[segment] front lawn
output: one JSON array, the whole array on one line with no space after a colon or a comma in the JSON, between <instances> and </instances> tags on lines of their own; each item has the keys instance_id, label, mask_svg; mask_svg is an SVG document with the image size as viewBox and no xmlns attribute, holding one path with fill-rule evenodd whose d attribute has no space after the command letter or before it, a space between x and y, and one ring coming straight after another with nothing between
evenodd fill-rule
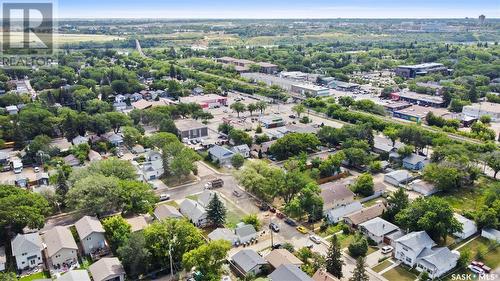
<instances>
[{"instance_id":1,"label":"front lawn","mask_svg":"<svg viewBox=\"0 0 500 281\"><path fill-rule=\"evenodd\" d=\"M328 226L326 229L327 230L320 231L319 229L316 233L316 234L322 237L326 237L334 234L340 231L342 231L342 223L336 223L338 224Z\"/></svg>"},{"instance_id":2,"label":"front lawn","mask_svg":"<svg viewBox=\"0 0 500 281\"><path fill-rule=\"evenodd\" d=\"M226 215L226 224L225 222L226 227L231 228L235 228L237 223L239 223L241 220L246 214L234 204L228 200L224 200L224 203L226 207L227 212Z\"/></svg>"},{"instance_id":3,"label":"front lawn","mask_svg":"<svg viewBox=\"0 0 500 281\"><path fill-rule=\"evenodd\" d=\"M387 268L393 264L390 260L391 259L387 259L377 265L373 267L372 266L372 270L378 273Z\"/></svg>"},{"instance_id":4,"label":"front lawn","mask_svg":"<svg viewBox=\"0 0 500 281\"><path fill-rule=\"evenodd\" d=\"M41 272L40 272L30 275L20 278L19 281L32 281L40 279L50 279L50 275L48 272L44 271L43 271Z\"/></svg>"},{"instance_id":5,"label":"front lawn","mask_svg":"<svg viewBox=\"0 0 500 281\"><path fill-rule=\"evenodd\" d=\"M483 237L479 237L471 241L458 250L461 252L468 250L470 251L471 255L474 260L479 260L483 262L488 266L492 268L497 268L500 264L500 249L498 245L494 245L491 241ZM481 254L478 257L478 252Z\"/></svg>"},{"instance_id":6,"label":"front lawn","mask_svg":"<svg viewBox=\"0 0 500 281\"><path fill-rule=\"evenodd\" d=\"M398 266L388 271L381 276L385 277L387 280L392 281L413 281L417 279L418 277L401 266Z\"/></svg>"}]
</instances>

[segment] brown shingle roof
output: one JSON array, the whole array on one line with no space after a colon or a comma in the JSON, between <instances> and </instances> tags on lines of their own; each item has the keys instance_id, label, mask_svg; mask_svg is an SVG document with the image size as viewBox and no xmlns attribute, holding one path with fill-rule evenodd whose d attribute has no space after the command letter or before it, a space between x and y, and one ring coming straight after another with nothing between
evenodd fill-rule
<instances>
[{"instance_id":1,"label":"brown shingle roof","mask_svg":"<svg viewBox=\"0 0 500 281\"><path fill-rule=\"evenodd\" d=\"M47 253L50 258L52 256L62 249L73 249L77 250L78 248L74 239L69 229L65 227L61 226L57 226L47 231L43 236L43 240L46 245L47 249Z\"/></svg>"},{"instance_id":2,"label":"brown shingle roof","mask_svg":"<svg viewBox=\"0 0 500 281\"><path fill-rule=\"evenodd\" d=\"M365 208L361 210L348 215L345 217L346 221L350 221L352 225L357 225L361 223L365 222L379 216L383 214L383 213L386 209L385 205L382 203L376 203L378 204Z\"/></svg>"},{"instance_id":3,"label":"brown shingle roof","mask_svg":"<svg viewBox=\"0 0 500 281\"><path fill-rule=\"evenodd\" d=\"M321 196L324 202L324 209L331 209L334 201L343 200L354 196L353 192L347 188L347 184L343 181L341 182L330 182L320 185L321 191Z\"/></svg>"},{"instance_id":4,"label":"brown shingle roof","mask_svg":"<svg viewBox=\"0 0 500 281\"><path fill-rule=\"evenodd\" d=\"M287 264L291 264L299 266L303 264L303 262L296 257L286 249L275 249L270 252L265 258L274 268L278 268L280 265Z\"/></svg>"}]
</instances>

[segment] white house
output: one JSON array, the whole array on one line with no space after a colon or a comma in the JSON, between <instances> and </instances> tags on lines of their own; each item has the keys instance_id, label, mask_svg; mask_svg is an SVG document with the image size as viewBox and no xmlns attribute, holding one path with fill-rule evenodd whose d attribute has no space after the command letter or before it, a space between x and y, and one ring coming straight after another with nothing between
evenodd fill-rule
<instances>
[{"instance_id":1,"label":"white house","mask_svg":"<svg viewBox=\"0 0 500 281\"><path fill-rule=\"evenodd\" d=\"M47 256L49 258L49 262L52 266L57 267L62 266L64 262L64 264L72 264L77 263L78 258L77 254L78 248L76 243L69 229L65 227L61 226L56 226L43 234L42 239L46 246Z\"/></svg>"},{"instance_id":2,"label":"white house","mask_svg":"<svg viewBox=\"0 0 500 281\"><path fill-rule=\"evenodd\" d=\"M105 257L96 262L89 267L89 271L94 281L125 281L125 271L119 259L115 257L111 258L109 257Z\"/></svg>"},{"instance_id":3,"label":"white house","mask_svg":"<svg viewBox=\"0 0 500 281\"><path fill-rule=\"evenodd\" d=\"M358 229L367 236L379 244L383 242L386 235L390 234L400 229L399 227L379 217L377 217L362 223L358 225Z\"/></svg>"},{"instance_id":4,"label":"white house","mask_svg":"<svg viewBox=\"0 0 500 281\"><path fill-rule=\"evenodd\" d=\"M162 156L163 155L159 152L154 150L148 150L150 151L146 152L145 157L146 161L142 164L141 169L145 179L150 180L158 179L159 178L163 175L164 171Z\"/></svg>"},{"instance_id":5,"label":"white house","mask_svg":"<svg viewBox=\"0 0 500 281\"><path fill-rule=\"evenodd\" d=\"M384 181L390 184L395 186L406 185L412 181L413 177L407 170L395 170L384 175Z\"/></svg>"},{"instance_id":6,"label":"white house","mask_svg":"<svg viewBox=\"0 0 500 281\"><path fill-rule=\"evenodd\" d=\"M246 224L242 222L241 222L239 223L238 223L235 229L235 233L238 237L239 241L241 244L246 243L253 240L257 238L257 233L254 227L250 224Z\"/></svg>"},{"instance_id":7,"label":"white house","mask_svg":"<svg viewBox=\"0 0 500 281\"><path fill-rule=\"evenodd\" d=\"M462 228L463 228L461 232L457 232L453 233L453 235L463 240L475 234L478 230L476 225L474 221L466 218L460 214L454 213L454 217L462 224Z\"/></svg>"},{"instance_id":8,"label":"white house","mask_svg":"<svg viewBox=\"0 0 500 281\"><path fill-rule=\"evenodd\" d=\"M430 278L437 278L441 276L445 273L453 269L457 264L458 259L460 255L458 252L454 252L450 251L447 247L442 247L440 248L430 249L426 248L420 255L418 259L416 269L421 272L424 271L428 272Z\"/></svg>"},{"instance_id":9,"label":"white house","mask_svg":"<svg viewBox=\"0 0 500 281\"><path fill-rule=\"evenodd\" d=\"M243 144L243 145L234 146L232 149L234 153L240 154L245 158L251 157L250 156L250 149L248 145L247 144Z\"/></svg>"},{"instance_id":10,"label":"white house","mask_svg":"<svg viewBox=\"0 0 500 281\"><path fill-rule=\"evenodd\" d=\"M79 135L77 136L76 137L72 139L72 144L74 145L78 145L86 143L90 142L89 141L88 137L84 137L84 136Z\"/></svg>"},{"instance_id":11,"label":"white house","mask_svg":"<svg viewBox=\"0 0 500 281\"><path fill-rule=\"evenodd\" d=\"M424 196L428 196L433 194L437 192L438 190L434 184L433 184L419 179L412 182L408 185L408 189L412 190L421 194Z\"/></svg>"},{"instance_id":12,"label":"white house","mask_svg":"<svg viewBox=\"0 0 500 281\"><path fill-rule=\"evenodd\" d=\"M23 270L27 268L33 268L43 263L42 254L43 247L41 238L38 233L29 233L27 234L17 234L15 238L11 242L12 255L14 256L18 270Z\"/></svg>"},{"instance_id":13,"label":"white house","mask_svg":"<svg viewBox=\"0 0 500 281\"><path fill-rule=\"evenodd\" d=\"M500 231L495 229L489 228L484 228L486 229L482 229L481 236L491 240L494 240L500 243Z\"/></svg>"},{"instance_id":14,"label":"white house","mask_svg":"<svg viewBox=\"0 0 500 281\"><path fill-rule=\"evenodd\" d=\"M89 255L97 250L102 249L106 247L105 231L101 223L97 218L88 216L84 216L74 224L77 231L83 250L85 254Z\"/></svg>"},{"instance_id":15,"label":"white house","mask_svg":"<svg viewBox=\"0 0 500 281\"><path fill-rule=\"evenodd\" d=\"M354 201L354 202L332 209L328 210L326 213L326 217L329 223L337 223L342 220L346 216L350 214L358 211L362 209L363 208L362 204L358 201Z\"/></svg>"},{"instance_id":16,"label":"white house","mask_svg":"<svg viewBox=\"0 0 500 281\"><path fill-rule=\"evenodd\" d=\"M266 260L259 255L255 250L249 249L242 249L231 257L231 261L233 266L242 276L246 276L250 274L257 275L262 272L263 267L267 264Z\"/></svg>"},{"instance_id":17,"label":"white house","mask_svg":"<svg viewBox=\"0 0 500 281\"><path fill-rule=\"evenodd\" d=\"M231 243L231 245L235 246L239 243L239 239L237 235L235 234L233 230L226 228L217 228L210 233L209 232L208 237L211 241L220 240L225 240Z\"/></svg>"},{"instance_id":18,"label":"white house","mask_svg":"<svg viewBox=\"0 0 500 281\"><path fill-rule=\"evenodd\" d=\"M430 249L436 245L436 244L429 236L425 231L420 231L418 232L412 232L402 237L398 238L395 242L395 246L394 257L404 263L412 267L416 264L417 260L425 249Z\"/></svg>"},{"instance_id":19,"label":"white house","mask_svg":"<svg viewBox=\"0 0 500 281\"><path fill-rule=\"evenodd\" d=\"M186 217L194 224L199 227L201 227L205 226L208 222L207 217L207 213L204 207L202 206L197 202L193 200L189 199L184 199L180 205L180 212Z\"/></svg>"}]
</instances>

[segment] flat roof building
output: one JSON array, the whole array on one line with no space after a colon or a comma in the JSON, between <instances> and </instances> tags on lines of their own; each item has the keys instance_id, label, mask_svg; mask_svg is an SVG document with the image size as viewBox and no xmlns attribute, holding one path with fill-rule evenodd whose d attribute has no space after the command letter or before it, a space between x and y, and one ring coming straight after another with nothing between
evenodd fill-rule
<instances>
[{"instance_id":1,"label":"flat roof building","mask_svg":"<svg viewBox=\"0 0 500 281\"><path fill-rule=\"evenodd\" d=\"M395 70L396 75L406 78L414 78L418 76L426 75L430 73L434 73L439 72L447 76L451 71L441 63L421 63L423 64L411 65L402 65L398 66Z\"/></svg>"},{"instance_id":2,"label":"flat roof building","mask_svg":"<svg viewBox=\"0 0 500 281\"><path fill-rule=\"evenodd\" d=\"M199 105L203 108L213 108L227 105L227 98L219 95L213 94L204 94L206 95L201 95L182 97L179 98L179 102L184 103L195 103Z\"/></svg>"},{"instance_id":3,"label":"flat roof building","mask_svg":"<svg viewBox=\"0 0 500 281\"><path fill-rule=\"evenodd\" d=\"M397 92L390 95L392 100L394 100L405 101L413 104L425 106L440 107L444 107L445 103L444 99L440 96L435 96L423 94L415 93L417 92L407 91L400 91L402 92Z\"/></svg>"},{"instance_id":4,"label":"flat roof building","mask_svg":"<svg viewBox=\"0 0 500 281\"><path fill-rule=\"evenodd\" d=\"M489 102L479 102L481 103L476 103L471 105L467 105L463 107L462 113L467 116L479 119L481 116L488 115L490 116L493 122L500 122L500 104Z\"/></svg>"},{"instance_id":5,"label":"flat roof building","mask_svg":"<svg viewBox=\"0 0 500 281\"><path fill-rule=\"evenodd\" d=\"M181 139L196 139L203 138L208 136L208 127L205 125L194 120L190 119L181 119L174 122L178 131L178 133Z\"/></svg>"},{"instance_id":6,"label":"flat roof building","mask_svg":"<svg viewBox=\"0 0 500 281\"><path fill-rule=\"evenodd\" d=\"M412 105L412 106L398 110L393 112L393 117L399 118L407 120L416 122L420 122L423 121L428 113L431 112L436 116L442 117L448 114L449 113L447 110L443 109L433 108L429 107L425 107L416 105Z\"/></svg>"},{"instance_id":7,"label":"flat roof building","mask_svg":"<svg viewBox=\"0 0 500 281\"><path fill-rule=\"evenodd\" d=\"M324 87L311 84L301 83L299 84L295 84L291 85L291 92L299 94L306 96L318 97L319 96L328 96L330 92L329 93L329 89Z\"/></svg>"}]
</instances>

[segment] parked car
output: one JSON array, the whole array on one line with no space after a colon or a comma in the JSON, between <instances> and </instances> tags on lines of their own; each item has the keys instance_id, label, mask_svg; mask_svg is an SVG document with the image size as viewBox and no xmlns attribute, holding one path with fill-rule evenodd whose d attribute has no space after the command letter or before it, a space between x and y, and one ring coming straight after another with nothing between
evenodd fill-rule
<instances>
[{"instance_id":1,"label":"parked car","mask_svg":"<svg viewBox=\"0 0 500 281\"><path fill-rule=\"evenodd\" d=\"M243 195L241 193L236 190L233 190L232 194L237 197L241 197Z\"/></svg>"},{"instance_id":2,"label":"parked car","mask_svg":"<svg viewBox=\"0 0 500 281\"><path fill-rule=\"evenodd\" d=\"M216 188L223 187L224 183L225 182L221 179L216 179L211 181L210 181L205 184L205 188L207 189L211 189Z\"/></svg>"},{"instance_id":3,"label":"parked car","mask_svg":"<svg viewBox=\"0 0 500 281\"><path fill-rule=\"evenodd\" d=\"M289 118L294 119L296 118L296 116L292 114L293 115L289 115Z\"/></svg>"},{"instance_id":4,"label":"parked car","mask_svg":"<svg viewBox=\"0 0 500 281\"><path fill-rule=\"evenodd\" d=\"M393 247L391 246L386 246L382 247L382 251L381 249L382 254L386 254L391 252L393 251Z\"/></svg>"},{"instance_id":5,"label":"parked car","mask_svg":"<svg viewBox=\"0 0 500 281\"><path fill-rule=\"evenodd\" d=\"M289 218L286 218L284 221L285 223L291 226L297 226L297 223L293 220Z\"/></svg>"},{"instance_id":6,"label":"parked car","mask_svg":"<svg viewBox=\"0 0 500 281\"><path fill-rule=\"evenodd\" d=\"M486 272L483 269L477 266L471 265L468 266L468 267L470 271L471 271L477 274L483 274Z\"/></svg>"},{"instance_id":7,"label":"parked car","mask_svg":"<svg viewBox=\"0 0 500 281\"><path fill-rule=\"evenodd\" d=\"M308 232L307 228L306 228L303 226L298 226L296 227L297 231L298 231L303 234L307 234Z\"/></svg>"},{"instance_id":8,"label":"parked car","mask_svg":"<svg viewBox=\"0 0 500 281\"><path fill-rule=\"evenodd\" d=\"M322 243L321 242L321 241L319 237L315 235L311 235L310 237L309 235L309 239L315 243L318 244Z\"/></svg>"},{"instance_id":9,"label":"parked car","mask_svg":"<svg viewBox=\"0 0 500 281\"><path fill-rule=\"evenodd\" d=\"M269 205L263 202L259 205L259 209L262 211L266 211L270 209Z\"/></svg>"},{"instance_id":10,"label":"parked car","mask_svg":"<svg viewBox=\"0 0 500 281\"><path fill-rule=\"evenodd\" d=\"M309 244L308 244L304 247L311 249L312 249L314 245L311 243Z\"/></svg>"},{"instance_id":11,"label":"parked car","mask_svg":"<svg viewBox=\"0 0 500 281\"><path fill-rule=\"evenodd\" d=\"M159 201L165 201L170 199L170 195L166 193L162 193L164 194L160 194L159 197Z\"/></svg>"},{"instance_id":12,"label":"parked car","mask_svg":"<svg viewBox=\"0 0 500 281\"><path fill-rule=\"evenodd\" d=\"M276 213L276 209L272 207L270 207L269 211L272 213Z\"/></svg>"},{"instance_id":13,"label":"parked car","mask_svg":"<svg viewBox=\"0 0 500 281\"><path fill-rule=\"evenodd\" d=\"M34 167L34 169L33 169L35 173L36 173L40 172L40 168L38 167Z\"/></svg>"},{"instance_id":14,"label":"parked car","mask_svg":"<svg viewBox=\"0 0 500 281\"><path fill-rule=\"evenodd\" d=\"M281 219L285 218L285 215L283 213L279 212L277 212L276 214L276 218L277 216L280 220Z\"/></svg>"},{"instance_id":15,"label":"parked car","mask_svg":"<svg viewBox=\"0 0 500 281\"><path fill-rule=\"evenodd\" d=\"M279 249L283 246L282 245L281 243L277 243L273 245L272 248L273 249Z\"/></svg>"},{"instance_id":16,"label":"parked car","mask_svg":"<svg viewBox=\"0 0 500 281\"><path fill-rule=\"evenodd\" d=\"M270 222L272 223L269 224L269 228L273 231L275 232L279 232L280 230L279 226L275 223Z\"/></svg>"}]
</instances>

